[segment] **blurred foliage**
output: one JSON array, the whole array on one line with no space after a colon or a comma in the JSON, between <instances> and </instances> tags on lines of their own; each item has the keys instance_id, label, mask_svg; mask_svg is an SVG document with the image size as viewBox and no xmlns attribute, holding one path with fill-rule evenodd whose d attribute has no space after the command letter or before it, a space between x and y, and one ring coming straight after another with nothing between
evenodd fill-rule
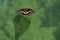
<instances>
[{"instance_id":1,"label":"blurred foliage","mask_svg":"<svg viewBox=\"0 0 60 40\"><path fill-rule=\"evenodd\" d=\"M15 33L15 40L18 40L20 36L21 38L23 34L29 27L31 22L29 18L28 19L28 15L27 17L19 15L16 15L14 19L14 23Z\"/></svg>"},{"instance_id":2,"label":"blurred foliage","mask_svg":"<svg viewBox=\"0 0 60 40\"><path fill-rule=\"evenodd\" d=\"M19 39L24 40L60 40L60 30L59 32L60 28L60 0L0 0L0 40L14 40L15 34L14 25L13 20L17 14L16 14L18 9L25 7L31 8L36 10L36 13L34 13L30 15L28 16L30 17L27 17L31 19L31 23L29 29L25 32L24 33L22 37Z\"/></svg>"}]
</instances>

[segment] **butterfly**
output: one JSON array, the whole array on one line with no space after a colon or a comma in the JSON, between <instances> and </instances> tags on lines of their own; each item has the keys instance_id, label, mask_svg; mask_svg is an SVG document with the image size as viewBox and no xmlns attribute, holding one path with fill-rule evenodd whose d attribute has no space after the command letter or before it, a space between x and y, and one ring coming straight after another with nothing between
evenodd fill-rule
<instances>
[{"instance_id":1,"label":"butterfly","mask_svg":"<svg viewBox=\"0 0 60 40\"><path fill-rule=\"evenodd\" d=\"M27 15L33 12L33 10L29 8L23 8L19 10L18 9L18 13L20 13L24 15Z\"/></svg>"}]
</instances>

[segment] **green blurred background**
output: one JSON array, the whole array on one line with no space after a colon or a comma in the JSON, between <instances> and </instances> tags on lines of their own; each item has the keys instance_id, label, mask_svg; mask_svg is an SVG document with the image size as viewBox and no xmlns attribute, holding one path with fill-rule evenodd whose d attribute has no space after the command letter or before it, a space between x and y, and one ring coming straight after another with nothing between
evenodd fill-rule
<instances>
[{"instance_id":1,"label":"green blurred background","mask_svg":"<svg viewBox=\"0 0 60 40\"><path fill-rule=\"evenodd\" d=\"M29 29L28 30L24 32L23 36L20 38L18 39L25 40L60 40L60 0L0 0L0 40L14 40L15 35L14 31L15 33L13 19L14 19L17 14L16 15L17 11L18 10L22 8L31 8L35 10L35 13L33 13L30 15L29 16L30 20L31 18L31 23Z\"/></svg>"}]
</instances>

